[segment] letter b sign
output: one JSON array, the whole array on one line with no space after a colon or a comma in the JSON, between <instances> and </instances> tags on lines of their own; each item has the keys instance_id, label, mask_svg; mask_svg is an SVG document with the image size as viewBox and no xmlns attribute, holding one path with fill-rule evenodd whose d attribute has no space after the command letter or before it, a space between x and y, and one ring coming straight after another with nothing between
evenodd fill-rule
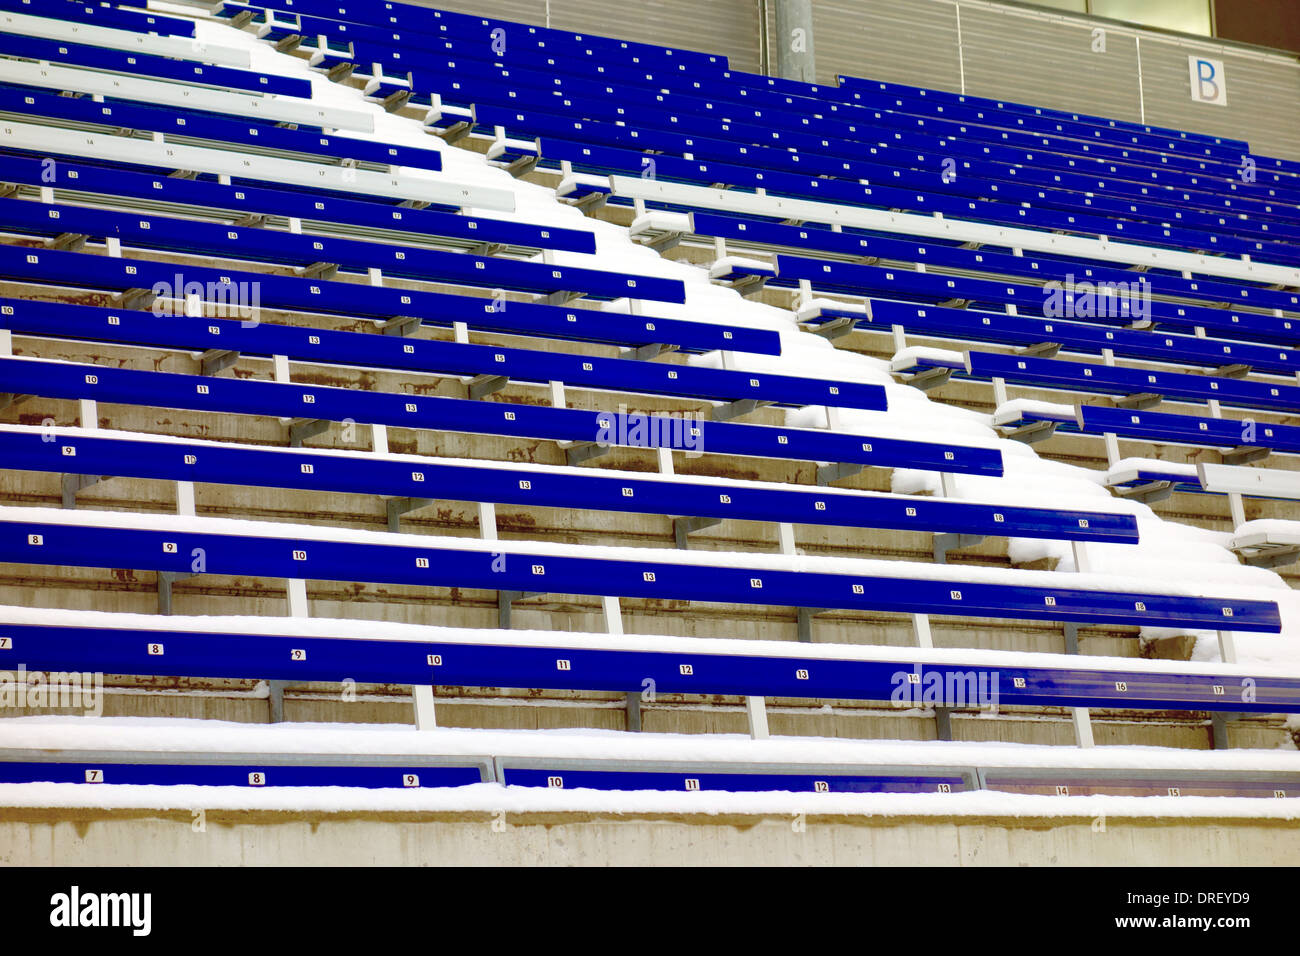
<instances>
[{"instance_id":1,"label":"letter b sign","mask_svg":"<svg viewBox=\"0 0 1300 956\"><path fill-rule=\"evenodd\" d=\"M1195 55L1189 55L1188 60L1191 89L1191 97L1194 101L1227 106L1226 75L1222 61Z\"/></svg>"}]
</instances>

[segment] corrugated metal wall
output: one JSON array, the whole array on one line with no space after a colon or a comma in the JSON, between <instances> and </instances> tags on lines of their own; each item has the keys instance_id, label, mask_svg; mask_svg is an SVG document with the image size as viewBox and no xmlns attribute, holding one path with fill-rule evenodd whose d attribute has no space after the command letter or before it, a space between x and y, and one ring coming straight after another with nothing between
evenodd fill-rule
<instances>
[{"instance_id":1,"label":"corrugated metal wall","mask_svg":"<svg viewBox=\"0 0 1300 956\"><path fill-rule=\"evenodd\" d=\"M1245 139L1256 152L1300 160L1300 64L1295 59L1206 41L1183 41L1164 34L982 0L813 0L814 38L819 79L824 83L846 74L1132 120ZM760 0L415 0L423 5L541 24L567 29L728 55L735 69L758 72L761 58ZM1195 51L1224 61L1229 92L1226 108L1191 100L1186 55ZM1106 52L1092 51L1092 29L1100 24L1106 31Z\"/></svg>"},{"instance_id":2,"label":"corrugated metal wall","mask_svg":"<svg viewBox=\"0 0 1300 956\"><path fill-rule=\"evenodd\" d=\"M1020 17L1001 8L985 8L959 5L966 93L1135 121L1139 119L1140 101L1137 78L1137 44L1133 36L1107 33L1103 52L1094 52L1091 25Z\"/></svg>"},{"instance_id":3,"label":"corrugated metal wall","mask_svg":"<svg viewBox=\"0 0 1300 956\"><path fill-rule=\"evenodd\" d=\"M545 25L547 0L401 0L415 5L486 17L502 19L537 25Z\"/></svg>"},{"instance_id":4,"label":"corrugated metal wall","mask_svg":"<svg viewBox=\"0 0 1300 956\"><path fill-rule=\"evenodd\" d=\"M925 0L813 0L813 31L819 82L832 83L837 74L864 76L883 81L952 90L961 88L955 9L951 3Z\"/></svg>"}]
</instances>

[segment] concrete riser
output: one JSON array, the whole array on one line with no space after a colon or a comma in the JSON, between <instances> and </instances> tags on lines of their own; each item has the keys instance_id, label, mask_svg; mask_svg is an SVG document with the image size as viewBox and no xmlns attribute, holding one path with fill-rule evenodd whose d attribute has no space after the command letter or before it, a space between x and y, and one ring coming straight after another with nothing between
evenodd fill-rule
<instances>
[{"instance_id":1,"label":"concrete riser","mask_svg":"<svg viewBox=\"0 0 1300 956\"><path fill-rule=\"evenodd\" d=\"M928 865L1086 865L1245 866L1292 865L1300 855L1300 828L1281 821L1204 818L1130 819L1119 817L906 817L906 808L871 816L852 817L819 815L816 794L809 794L805 812L762 815L548 813L521 815L502 810L459 813L350 813L231 811L198 807L164 811L38 810L0 809L0 865L118 865L126 858L138 865L524 865L716 866L721 865L841 865L893 867Z\"/></svg>"}]
</instances>

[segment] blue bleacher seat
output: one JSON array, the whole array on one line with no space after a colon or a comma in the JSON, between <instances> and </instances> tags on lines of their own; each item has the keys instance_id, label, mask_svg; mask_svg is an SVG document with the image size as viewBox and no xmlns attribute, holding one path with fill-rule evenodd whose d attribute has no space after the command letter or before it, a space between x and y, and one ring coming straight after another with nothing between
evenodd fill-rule
<instances>
[{"instance_id":1,"label":"blue bleacher seat","mask_svg":"<svg viewBox=\"0 0 1300 956\"><path fill-rule=\"evenodd\" d=\"M430 628L427 640L350 637L346 621L332 622L333 637L283 621L274 635L224 626L219 620L178 618L146 629L105 614L99 626L14 624L0 619L0 634L10 638L10 648L0 651L0 659L24 660L30 670L54 671L95 667L109 673L283 679L301 682L354 680L367 682L610 691L640 690L648 677L660 693L721 694L787 698L922 702L974 709L989 706L995 696L997 706L1087 706L1126 709L1294 713L1300 710L1300 679L1270 676L1237 666L1219 674L1105 665L1026 665L1020 656L1000 664L986 653L978 662L949 650L946 662L859 647L838 655L802 655L798 644L748 654L628 648L598 635L588 635L591 646L575 647L572 641L522 642L503 631L451 631L449 638Z\"/></svg>"},{"instance_id":2,"label":"blue bleacher seat","mask_svg":"<svg viewBox=\"0 0 1300 956\"><path fill-rule=\"evenodd\" d=\"M886 333L896 324L910 333L958 341L975 341L1027 347L1052 346L1083 354L1100 354L1107 348L1118 356L1179 365L1215 369L1234 366L1291 376L1300 371L1300 353L1292 349L1176 333L1115 328L1062 319L1053 319L935 306L871 298L864 305L820 303L801 311L799 320L812 329L858 328Z\"/></svg>"},{"instance_id":3,"label":"blue bleacher seat","mask_svg":"<svg viewBox=\"0 0 1300 956\"><path fill-rule=\"evenodd\" d=\"M591 594L625 597L961 616L1278 633L1281 625L1277 603L1268 601L994 583L950 577L943 578L794 571L727 565L726 560L686 563L602 557L571 556L490 541L491 548L467 546L461 539L397 536L392 544L333 540L326 537L260 535L160 528L159 516L121 526L107 526L83 517L82 523L53 520L62 514L31 509L0 512L0 561L76 567L123 568L192 574L196 553L203 556L203 573L479 589L528 593ZM386 661L372 645L369 669L351 674L356 679L369 679Z\"/></svg>"},{"instance_id":4,"label":"blue bleacher seat","mask_svg":"<svg viewBox=\"0 0 1300 956\"><path fill-rule=\"evenodd\" d=\"M0 757L0 784L42 782L68 784L97 784L146 786L277 787L359 787L368 789L454 787L493 781L489 763L470 760L432 760L421 755L378 761L348 755L346 762L319 756L305 760L286 760L283 754L239 755L245 762L227 762L220 757L201 761L190 755L156 755L153 761L132 760L124 763L121 757L109 754L88 755L76 760L60 754L57 759L15 760L12 753Z\"/></svg>"},{"instance_id":5,"label":"blue bleacher seat","mask_svg":"<svg viewBox=\"0 0 1300 956\"><path fill-rule=\"evenodd\" d=\"M1083 404L1058 408L1026 407L1013 402L1010 407L995 413L994 423L1000 427L1014 429L1036 424L1049 424L1062 431L1096 435L1113 434L1121 438L1192 447L1226 449L1227 457L1256 459L1260 453L1300 454L1300 427L1262 422L1126 409Z\"/></svg>"},{"instance_id":6,"label":"blue bleacher seat","mask_svg":"<svg viewBox=\"0 0 1300 956\"><path fill-rule=\"evenodd\" d=\"M1229 406L1284 412L1300 411L1300 387L1278 383L1110 366L1037 357L969 351L963 364L926 356L902 362L909 367L894 370L914 373L937 367L949 367L960 377L986 381L999 378L1009 383L1050 390L1099 393L1130 398L1143 397L1149 404L1163 399L1199 402L1217 401Z\"/></svg>"}]
</instances>

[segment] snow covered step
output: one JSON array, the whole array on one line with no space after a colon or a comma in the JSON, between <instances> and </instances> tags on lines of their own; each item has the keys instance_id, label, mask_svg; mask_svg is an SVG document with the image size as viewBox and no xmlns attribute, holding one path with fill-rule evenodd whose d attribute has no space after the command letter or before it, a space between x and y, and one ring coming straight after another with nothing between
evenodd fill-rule
<instances>
[{"instance_id":1,"label":"snow covered step","mask_svg":"<svg viewBox=\"0 0 1300 956\"><path fill-rule=\"evenodd\" d=\"M1262 519L1246 522L1237 527L1232 537L1230 546L1232 551L1237 554L1248 564L1260 567L1275 568L1300 562L1300 521Z\"/></svg>"},{"instance_id":2,"label":"snow covered step","mask_svg":"<svg viewBox=\"0 0 1300 956\"><path fill-rule=\"evenodd\" d=\"M1198 477L1196 465L1153 459L1127 458L1118 462L1104 474L1103 485L1114 490L1118 495L1150 504L1164 499L1176 492L1202 493L1207 490Z\"/></svg>"}]
</instances>

